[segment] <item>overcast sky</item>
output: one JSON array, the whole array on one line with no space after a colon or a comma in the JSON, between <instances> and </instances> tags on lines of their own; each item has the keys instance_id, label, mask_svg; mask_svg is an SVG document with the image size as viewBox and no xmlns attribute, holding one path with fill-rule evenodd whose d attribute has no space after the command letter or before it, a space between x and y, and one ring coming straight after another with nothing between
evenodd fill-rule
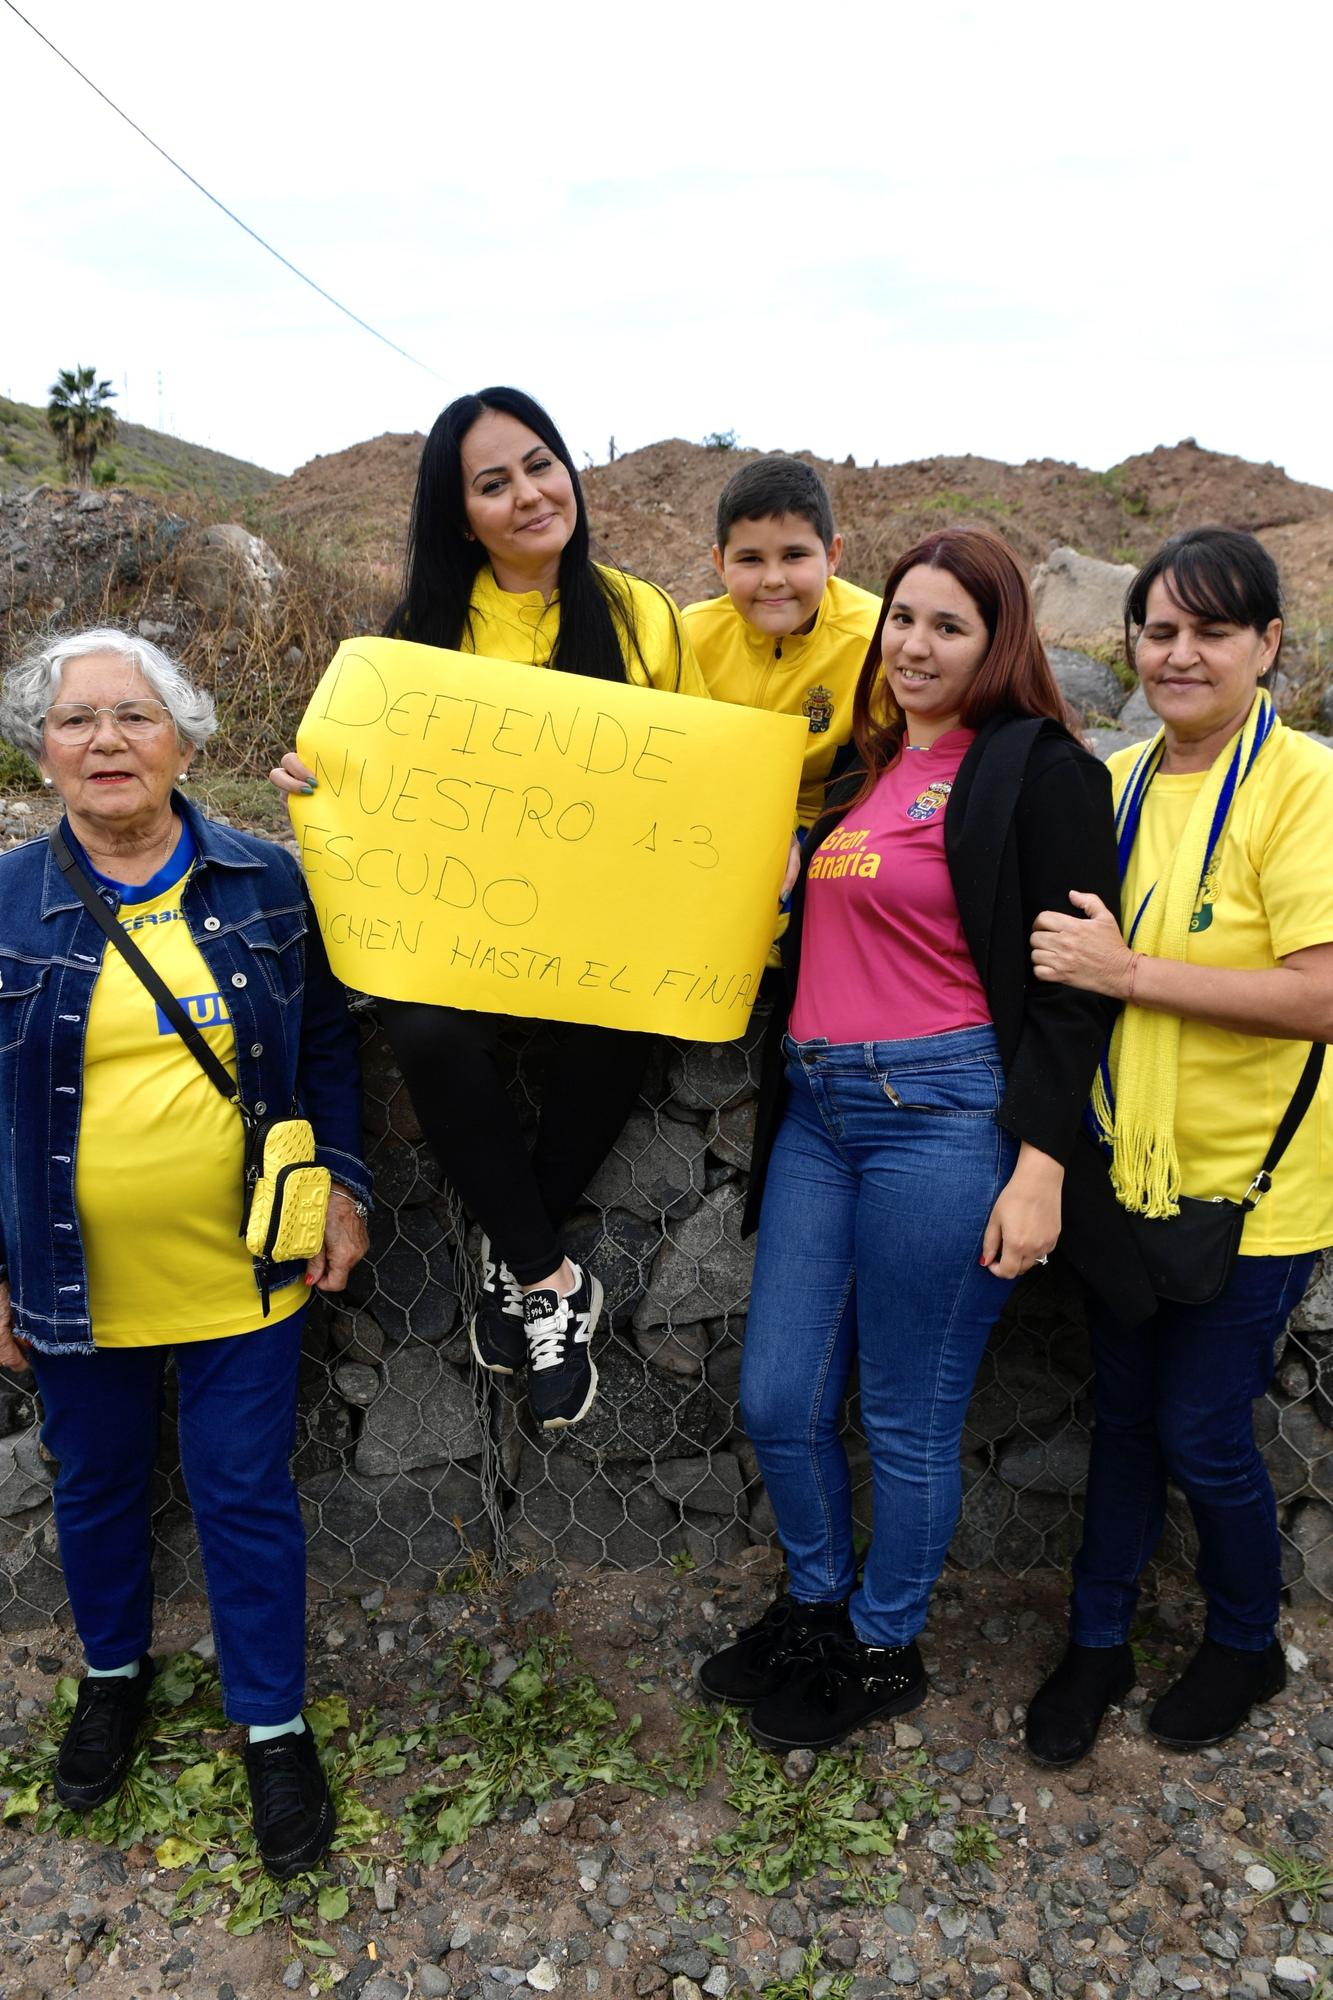
<instances>
[{"instance_id":1,"label":"overcast sky","mask_svg":"<svg viewBox=\"0 0 1333 2000\"><path fill-rule=\"evenodd\" d=\"M20 0L26 14L166 149L304 271L435 372L412 365L348 322L214 209L82 84L0 0L0 194L5 286L0 391L41 404L58 367L89 362L115 382L123 414L280 470L386 430L424 429L451 395L494 381L516 381L546 402L581 460L671 437L735 429L742 443L888 461L967 451L1013 460L1052 455L1097 467L1187 435L1333 487L1333 223L1327 101L1333 10L1316 0L1122 1L1104 8L1021 0L952 4L567 4L231 0L226 9L155 0Z\"/></svg>"}]
</instances>

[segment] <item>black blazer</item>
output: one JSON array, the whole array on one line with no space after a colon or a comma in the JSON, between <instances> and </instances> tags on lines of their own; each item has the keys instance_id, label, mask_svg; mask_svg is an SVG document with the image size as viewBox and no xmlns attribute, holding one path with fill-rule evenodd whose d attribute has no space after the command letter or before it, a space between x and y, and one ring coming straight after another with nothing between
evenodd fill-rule
<instances>
[{"instance_id":1,"label":"black blazer","mask_svg":"<svg viewBox=\"0 0 1333 2000\"><path fill-rule=\"evenodd\" d=\"M1071 910L1069 889L1092 890L1118 914L1119 886L1109 773L1055 721L1001 714L984 725L960 766L945 820L945 850L964 934L986 994L1007 1082L998 1117L1004 1128L1065 1164L1060 1250L1125 1325L1137 1324L1157 1306L1122 1211L1115 1200L1101 1153L1084 1128L1083 1115L1098 1060L1118 1010L1118 1002L1036 978L1031 969L1029 939L1035 917L1043 909ZM836 802L809 833L782 943L783 984L766 1032L752 1174L744 1221L747 1232L757 1225L766 1169L786 1095L782 1043L797 987L808 866L819 844L844 817L862 774L854 767L836 782ZM893 1039L892 1022L886 1022L883 1039Z\"/></svg>"}]
</instances>

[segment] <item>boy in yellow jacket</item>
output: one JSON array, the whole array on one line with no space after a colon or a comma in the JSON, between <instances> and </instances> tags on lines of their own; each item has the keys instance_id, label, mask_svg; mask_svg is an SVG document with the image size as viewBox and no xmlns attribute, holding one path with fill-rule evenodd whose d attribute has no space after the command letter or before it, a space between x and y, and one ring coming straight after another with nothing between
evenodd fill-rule
<instances>
[{"instance_id":1,"label":"boy in yellow jacket","mask_svg":"<svg viewBox=\"0 0 1333 2000\"><path fill-rule=\"evenodd\" d=\"M713 559L726 594L685 607L681 617L713 699L805 717L808 731L796 817L799 828L807 829L822 812L825 788L836 754L850 740L854 691L879 615L882 599L836 576L844 542L835 530L829 496L819 474L803 460L774 453L745 463L727 482L719 496Z\"/></svg>"}]
</instances>

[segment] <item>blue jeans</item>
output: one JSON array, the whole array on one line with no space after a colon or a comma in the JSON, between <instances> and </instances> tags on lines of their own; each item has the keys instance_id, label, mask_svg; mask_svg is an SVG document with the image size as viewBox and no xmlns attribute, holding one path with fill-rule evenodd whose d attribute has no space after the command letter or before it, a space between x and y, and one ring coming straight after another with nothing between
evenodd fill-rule
<instances>
[{"instance_id":1,"label":"blue jeans","mask_svg":"<svg viewBox=\"0 0 1333 2000\"><path fill-rule=\"evenodd\" d=\"M868 1044L787 1043L789 1096L769 1164L744 1349L740 1406L774 1509L797 1601L834 1602L852 1593L856 1573L848 1462L838 1429L851 1368L859 1360L861 1414L871 1456L875 1534L850 1614L859 1637L871 1645L902 1646L919 1632L956 1523L961 1500L960 1441L965 1413L988 1334L1012 1287L979 1266L983 1235L994 1202L1013 1170L1018 1142L996 1122L1004 1078L992 1028L982 1026L916 1039Z\"/></svg>"},{"instance_id":2,"label":"blue jeans","mask_svg":"<svg viewBox=\"0 0 1333 2000\"><path fill-rule=\"evenodd\" d=\"M1138 1580L1157 1545L1164 1521L1169 1478L1188 1500L1199 1538L1198 1578L1207 1602L1205 1633L1221 1645L1262 1652L1272 1640L1279 1610L1281 1563L1274 1491L1254 1436L1252 1404L1270 1385L1275 1340L1306 1290L1315 1256L1309 1255L1240 1257L1221 1296L1206 1306L1161 1302L1153 1318L1128 1332L1088 1304L1094 1363L1095 1424L1085 1503L1083 1542L1074 1566L1070 1637L1085 1646L1113 1646L1127 1640L1138 1596Z\"/></svg>"},{"instance_id":3,"label":"blue jeans","mask_svg":"<svg viewBox=\"0 0 1333 2000\"><path fill-rule=\"evenodd\" d=\"M203 1560L226 1715L245 1725L279 1724L300 1712L305 1686L305 1535L289 1461L294 1446L298 1373L305 1306L281 1321L241 1335L167 1347L109 1348L93 1354L29 1354L44 1406L43 1443L59 1464L53 1502L61 1557L75 1625L90 1666L110 1670L148 1652L152 1637L151 1488L157 1450L165 1357L172 1352L177 1374L180 1457Z\"/></svg>"}]
</instances>

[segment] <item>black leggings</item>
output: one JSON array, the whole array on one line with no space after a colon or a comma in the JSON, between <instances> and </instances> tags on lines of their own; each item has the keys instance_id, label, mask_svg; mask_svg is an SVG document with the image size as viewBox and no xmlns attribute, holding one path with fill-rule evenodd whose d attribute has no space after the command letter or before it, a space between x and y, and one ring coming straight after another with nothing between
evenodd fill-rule
<instances>
[{"instance_id":1,"label":"black leggings","mask_svg":"<svg viewBox=\"0 0 1333 2000\"><path fill-rule=\"evenodd\" d=\"M531 1155L497 1065L498 1036L508 1017L421 1003L380 999L379 1014L423 1132L449 1182L520 1284L532 1284L556 1270L564 1258L558 1227L577 1203L622 1129L637 1096L652 1039L648 1035L577 1023L547 1023L554 1045L547 1068L536 1138Z\"/></svg>"}]
</instances>

